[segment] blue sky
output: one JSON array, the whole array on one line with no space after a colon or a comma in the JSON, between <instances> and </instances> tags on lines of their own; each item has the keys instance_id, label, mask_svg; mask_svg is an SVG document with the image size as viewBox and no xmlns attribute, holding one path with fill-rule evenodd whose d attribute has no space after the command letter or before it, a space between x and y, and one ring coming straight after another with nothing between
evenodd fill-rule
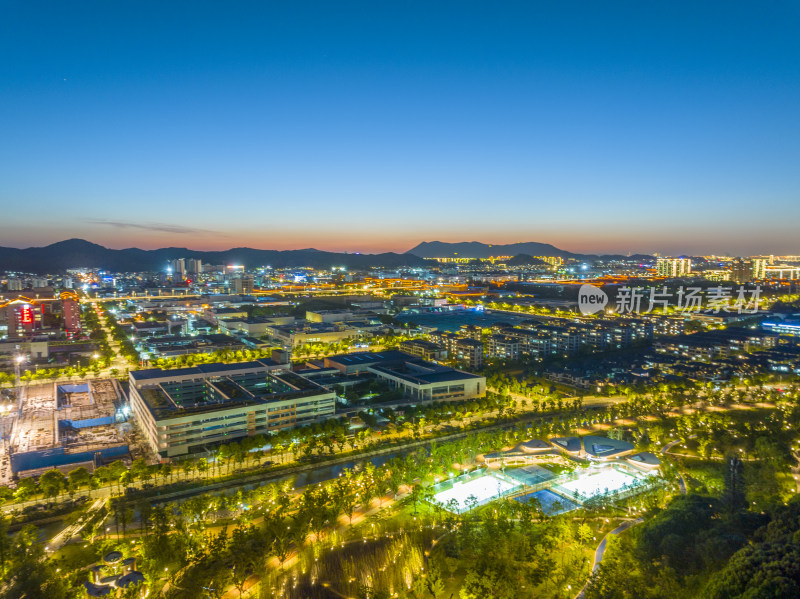
<instances>
[{"instance_id":1,"label":"blue sky","mask_svg":"<svg viewBox=\"0 0 800 599\"><path fill-rule=\"evenodd\" d=\"M203 250L245 245L264 248L313 248L354 251L403 251L424 240L543 241L574 251L692 253L800 253L797 230L800 219L800 6L796 2L640 3L556 2L323 2L0 2L0 205L0 245L26 247L78 236L112 247L186 246Z\"/></svg>"}]
</instances>

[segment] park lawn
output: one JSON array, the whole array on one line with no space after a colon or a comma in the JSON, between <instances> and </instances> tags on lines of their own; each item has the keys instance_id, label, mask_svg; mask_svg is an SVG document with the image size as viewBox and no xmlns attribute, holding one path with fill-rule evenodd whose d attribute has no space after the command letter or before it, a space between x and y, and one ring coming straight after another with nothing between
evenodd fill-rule
<instances>
[{"instance_id":1,"label":"park lawn","mask_svg":"<svg viewBox=\"0 0 800 599\"><path fill-rule=\"evenodd\" d=\"M699 458L702 458L698 450L699 444L697 439L688 439L685 443L679 444L672 449L678 453L680 453L695 456Z\"/></svg>"},{"instance_id":2,"label":"park lawn","mask_svg":"<svg viewBox=\"0 0 800 599\"><path fill-rule=\"evenodd\" d=\"M622 520L614 518L609 518L607 523L603 517L598 527L589 520L590 525L595 533L594 537L585 544L580 544L577 540L561 545L554 550L553 556L558 564L567 563L569 558L577 558L584 563L584 567L571 569L567 584L571 586L569 595L573 597L584 584L588 578L596 547L604 536L620 524ZM451 576L445 580L445 592L440 596L445 597L457 597L471 564L466 560L446 557L442 554L436 557L446 560L451 571ZM526 597L547 598L556 597L556 589L552 582L546 582L532 589L526 589L528 594L519 596Z\"/></svg>"},{"instance_id":3,"label":"park lawn","mask_svg":"<svg viewBox=\"0 0 800 599\"><path fill-rule=\"evenodd\" d=\"M386 507L376 514L371 516L358 526L368 525L372 522L380 523L381 529L392 531L403 529L407 522L411 521L415 518L421 518L429 516L436 516L439 511L428 503L424 501L420 501L417 506L416 515L413 503L407 496L391 506Z\"/></svg>"},{"instance_id":4,"label":"park lawn","mask_svg":"<svg viewBox=\"0 0 800 599\"><path fill-rule=\"evenodd\" d=\"M681 458L680 463L685 482L686 482L688 491L692 492L701 490L705 486L706 492L712 493L719 492L723 488L724 468L724 462L705 460L701 458Z\"/></svg>"},{"instance_id":5,"label":"park lawn","mask_svg":"<svg viewBox=\"0 0 800 599\"><path fill-rule=\"evenodd\" d=\"M51 556L53 560L60 563L62 568L69 570L79 570L87 567L96 562L100 559L100 543L91 544L87 542L65 544Z\"/></svg>"}]
</instances>

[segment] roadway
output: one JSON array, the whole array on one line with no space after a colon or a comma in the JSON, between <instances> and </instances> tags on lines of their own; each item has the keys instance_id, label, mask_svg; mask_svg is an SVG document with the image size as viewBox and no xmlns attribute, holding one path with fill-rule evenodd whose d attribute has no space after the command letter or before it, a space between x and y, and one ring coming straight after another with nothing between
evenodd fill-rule
<instances>
[{"instance_id":1,"label":"roadway","mask_svg":"<svg viewBox=\"0 0 800 599\"><path fill-rule=\"evenodd\" d=\"M86 525L97 512L102 509L106 502L107 498L97 498L89 507L74 523L69 524L53 536L46 546L46 550L52 552L56 551L76 535L80 533Z\"/></svg>"}]
</instances>

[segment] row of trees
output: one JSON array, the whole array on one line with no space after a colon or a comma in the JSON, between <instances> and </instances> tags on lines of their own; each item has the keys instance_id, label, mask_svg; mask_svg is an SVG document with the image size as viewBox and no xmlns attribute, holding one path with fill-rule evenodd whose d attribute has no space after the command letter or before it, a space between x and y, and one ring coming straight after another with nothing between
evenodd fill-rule
<instances>
[{"instance_id":1,"label":"row of trees","mask_svg":"<svg viewBox=\"0 0 800 599\"><path fill-rule=\"evenodd\" d=\"M769 502L780 496L781 490L775 483L777 473L791 463L790 445L793 431L800 425L797 405L798 393L797 389L754 389L743 398L735 388L727 390L739 400L778 402L778 409L769 411L766 415L734 416L727 412L700 412L668 418L670 411L697 401L698 396L688 390L664 388L643 396L633 395L626 401L598 410L586 411L577 402L569 405L543 402L542 407L556 410L556 416L534 420L526 430L526 435L545 439L580 427L612 424L619 419L634 420L633 426L612 426L607 434L654 450L677 437L685 442L695 436L701 456L722 455L732 450L759 459L758 466L750 470L764 484L751 486L761 492L751 500ZM168 464L148 465L143 459L136 460L128 470L121 461L97 469L92 476L80 467L65 477L58 471L46 472L37 484L33 479L22 479L16 491L6 488L0 489L0 499L20 501L39 493L45 497L56 497L64 493L76 493L85 488L112 485L121 493L131 486L158 478L162 485L192 478L226 475L234 471L253 467L271 456L289 454L290 459L300 456L329 455L348 450L366 449L387 439L387 435L368 429L353 433L345 419L332 419L291 430L279 431L268 438L262 435L219 446L214 456ZM409 408L402 417L389 408L381 411L398 429L420 439L432 429L451 424L466 425L471 419L490 418L515 418L514 403L506 396L488 393L485 397L457 402L438 402ZM369 422L374 418L365 412L363 418ZM646 417L660 415L656 421Z\"/></svg>"}]
</instances>

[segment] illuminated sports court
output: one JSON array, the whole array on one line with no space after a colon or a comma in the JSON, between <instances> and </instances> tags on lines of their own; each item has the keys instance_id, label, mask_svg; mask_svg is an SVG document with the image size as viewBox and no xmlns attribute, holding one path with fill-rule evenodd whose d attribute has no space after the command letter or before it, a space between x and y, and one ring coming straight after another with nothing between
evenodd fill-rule
<instances>
[{"instance_id":1,"label":"illuminated sports court","mask_svg":"<svg viewBox=\"0 0 800 599\"><path fill-rule=\"evenodd\" d=\"M639 475L617 466L577 471L545 483L543 488L537 484L539 490L516 499L523 501L528 497L534 496L542 503L545 513L552 514L572 510L593 497L606 494L612 494L640 487L649 477L648 473ZM434 485L433 502L460 513L467 511L469 497L475 497L477 507L502 497L520 492L532 486L520 481L514 472L506 473L477 471ZM559 504L558 509L551 509L549 504L556 500ZM455 501L455 505L450 505L450 501Z\"/></svg>"},{"instance_id":2,"label":"illuminated sports court","mask_svg":"<svg viewBox=\"0 0 800 599\"><path fill-rule=\"evenodd\" d=\"M640 483L641 479L634 475L616 468L604 468L604 469L579 475L576 479L566 482L557 484L558 489L572 496L577 493L579 497L585 500L595 496L607 493L614 493L620 490L635 487Z\"/></svg>"},{"instance_id":3,"label":"illuminated sports court","mask_svg":"<svg viewBox=\"0 0 800 599\"><path fill-rule=\"evenodd\" d=\"M434 486L434 490L439 488L443 489L434 494L433 501L449 508L450 501L456 500L456 511L460 513L467 510L469 497L474 497L477 501L477 505L482 505L503 495L522 488L518 482L513 482L492 474L481 474L476 477L468 475Z\"/></svg>"}]
</instances>

